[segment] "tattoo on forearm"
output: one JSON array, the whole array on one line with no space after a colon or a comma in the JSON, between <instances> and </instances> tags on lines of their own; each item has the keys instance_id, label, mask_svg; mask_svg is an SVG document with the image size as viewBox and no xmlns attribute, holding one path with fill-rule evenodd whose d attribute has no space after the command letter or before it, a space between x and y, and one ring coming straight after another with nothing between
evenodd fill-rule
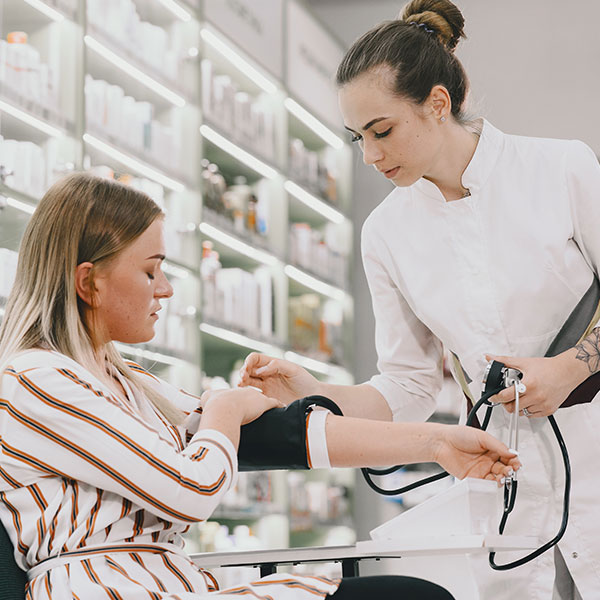
<instances>
[{"instance_id":1,"label":"tattoo on forearm","mask_svg":"<svg viewBox=\"0 0 600 600\"><path fill-rule=\"evenodd\" d=\"M585 339L575 346L577 350L576 358L586 363L591 374L595 373L599 370L600 364L600 328L595 328Z\"/></svg>"}]
</instances>

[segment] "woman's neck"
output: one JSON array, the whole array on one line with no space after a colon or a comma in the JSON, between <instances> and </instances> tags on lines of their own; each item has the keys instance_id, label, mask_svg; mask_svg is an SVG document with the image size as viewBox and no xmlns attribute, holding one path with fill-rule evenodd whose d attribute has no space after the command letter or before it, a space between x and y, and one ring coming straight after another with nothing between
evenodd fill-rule
<instances>
[{"instance_id":1,"label":"woman's neck","mask_svg":"<svg viewBox=\"0 0 600 600\"><path fill-rule=\"evenodd\" d=\"M479 140L479 134L475 128L468 128L458 123L452 121L447 124L446 135L440 151L438 160L435 164L431 175L424 176L437 186L447 202L463 198L470 195L470 190L462 184L462 175L473 157Z\"/></svg>"}]
</instances>

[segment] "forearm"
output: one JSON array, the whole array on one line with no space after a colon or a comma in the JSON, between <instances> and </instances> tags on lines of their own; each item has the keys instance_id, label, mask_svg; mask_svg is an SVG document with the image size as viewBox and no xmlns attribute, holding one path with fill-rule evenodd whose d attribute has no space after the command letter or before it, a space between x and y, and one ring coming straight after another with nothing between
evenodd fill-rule
<instances>
[{"instance_id":1,"label":"forearm","mask_svg":"<svg viewBox=\"0 0 600 600\"><path fill-rule=\"evenodd\" d=\"M395 464L430 462L435 460L441 425L432 423L395 423L348 417L340 417L328 414L326 425L326 435L329 458L332 467L388 466Z\"/></svg>"},{"instance_id":2,"label":"forearm","mask_svg":"<svg viewBox=\"0 0 600 600\"><path fill-rule=\"evenodd\" d=\"M236 450L239 448L240 430L242 417L239 405L221 398L207 402L203 409L202 417L198 431L205 429L213 429L219 431L229 438Z\"/></svg>"},{"instance_id":3,"label":"forearm","mask_svg":"<svg viewBox=\"0 0 600 600\"><path fill-rule=\"evenodd\" d=\"M342 385L332 384L321 382L319 388L319 394L331 399L339 406L345 416L361 419L368 419L382 421L392 421L392 413L389 406L380 392L372 386L368 384L350 385Z\"/></svg>"},{"instance_id":4,"label":"forearm","mask_svg":"<svg viewBox=\"0 0 600 600\"><path fill-rule=\"evenodd\" d=\"M571 391L588 378L596 373L600 370L600 327L593 329L590 334L574 347L558 355L554 359L560 375L566 379L569 383L569 387Z\"/></svg>"}]
</instances>

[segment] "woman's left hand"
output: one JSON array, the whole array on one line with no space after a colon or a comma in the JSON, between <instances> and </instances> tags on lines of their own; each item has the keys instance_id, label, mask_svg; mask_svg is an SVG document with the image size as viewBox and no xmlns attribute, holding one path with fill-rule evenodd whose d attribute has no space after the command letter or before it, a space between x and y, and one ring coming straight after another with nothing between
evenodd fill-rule
<instances>
[{"instance_id":1,"label":"woman's left hand","mask_svg":"<svg viewBox=\"0 0 600 600\"><path fill-rule=\"evenodd\" d=\"M573 365L569 363L573 360L569 353L564 353L551 358L541 357L518 357L492 356L486 355L487 361L496 360L511 368L518 369L523 375L521 382L525 387L525 391L519 394L519 413L531 417L544 417L553 414L567 398L571 392L580 382L574 375ZM514 387L509 387L490 398L490 402L501 402L508 413L515 413L515 392Z\"/></svg>"},{"instance_id":2,"label":"woman's left hand","mask_svg":"<svg viewBox=\"0 0 600 600\"><path fill-rule=\"evenodd\" d=\"M471 477L499 481L521 467L521 464L515 453L508 449L506 445L484 431L472 427L464 426L442 425L435 455L435 460L449 473L460 479Z\"/></svg>"}]
</instances>

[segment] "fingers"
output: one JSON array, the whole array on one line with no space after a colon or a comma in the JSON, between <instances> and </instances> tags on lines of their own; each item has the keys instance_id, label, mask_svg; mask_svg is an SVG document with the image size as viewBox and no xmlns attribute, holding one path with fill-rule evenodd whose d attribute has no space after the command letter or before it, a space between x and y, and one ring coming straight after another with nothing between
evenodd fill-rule
<instances>
[{"instance_id":1,"label":"fingers","mask_svg":"<svg viewBox=\"0 0 600 600\"><path fill-rule=\"evenodd\" d=\"M492 361L492 360L503 363L505 366L520 370L522 371L522 359L519 357L502 356L498 356L487 354L486 353L485 357L488 362Z\"/></svg>"},{"instance_id":2,"label":"fingers","mask_svg":"<svg viewBox=\"0 0 600 600\"><path fill-rule=\"evenodd\" d=\"M517 457L517 454L513 450L509 449L506 445L495 438L489 434L482 432L483 436L481 442L483 447L494 453L498 455L501 460L503 459L507 462Z\"/></svg>"},{"instance_id":3,"label":"fingers","mask_svg":"<svg viewBox=\"0 0 600 600\"><path fill-rule=\"evenodd\" d=\"M286 361L279 361L270 356L254 352L251 352L246 358L240 372L241 381L245 382L250 377L264 377L276 374L279 370L283 370L280 363L284 363Z\"/></svg>"},{"instance_id":4,"label":"fingers","mask_svg":"<svg viewBox=\"0 0 600 600\"><path fill-rule=\"evenodd\" d=\"M261 379L250 376L246 374L246 377L240 380L237 387L254 387L259 389L264 392L264 388L265 382Z\"/></svg>"},{"instance_id":5,"label":"fingers","mask_svg":"<svg viewBox=\"0 0 600 600\"><path fill-rule=\"evenodd\" d=\"M271 359L268 363L254 370L254 375L262 377L267 377L275 374L279 372L279 367L277 359Z\"/></svg>"},{"instance_id":6,"label":"fingers","mask_svg":"<svg viewBox=\"0 0 600 600\"><path fill-rule=\"evenodd\" d=\"M492 402L505 404L509 403L514 402L515 398L515 392L513 386L508 388L504 389L490 398L491 403Z\"/></svg>"},{"instance_id":7,"label":"fingers","mask_svg":"<svg viewBox=\"0 0 600 600\"><path fill-rule=\"evenodd\" d=\"M272 357L256 352L252 352L246 357L242 366L239 372L240 379L239 386L243 387L250 384L248 382L256 375L255 371L270 361Z\"/></svg>"},{"instance_id":8,"label":"fingers","mask_svg":"<svg viewBox=\"0 0 600 600\"><path fill-rule=\"evenodd\" d=\"M279 408L287 406L282 402L276 398L265 396L268 406L267 410L273 408Z\"/></svg>"}]
</instances>

